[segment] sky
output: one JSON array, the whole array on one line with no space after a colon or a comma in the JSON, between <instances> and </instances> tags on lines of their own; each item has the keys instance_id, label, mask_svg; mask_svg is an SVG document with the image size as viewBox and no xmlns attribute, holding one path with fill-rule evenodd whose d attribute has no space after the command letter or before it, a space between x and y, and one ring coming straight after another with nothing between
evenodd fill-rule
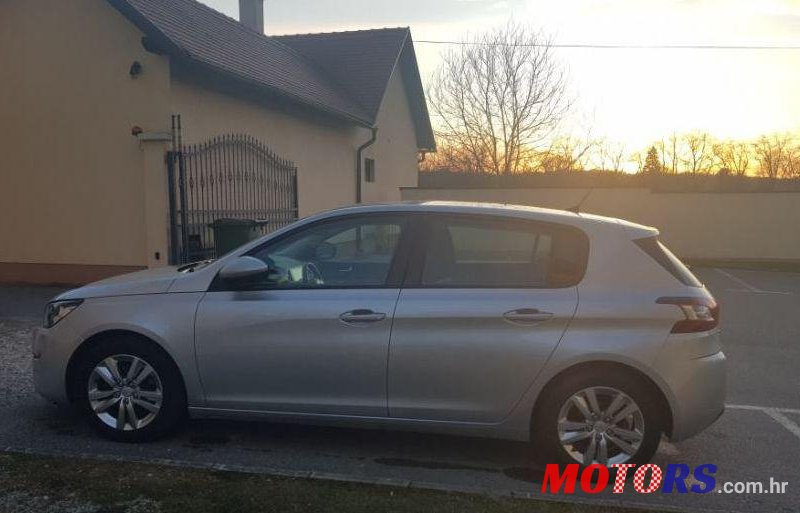
<instances>
[{"instance_id":1,"label":"sky","mask_svg":"<svg viewBox=\"0 0 800 513\"><path fill-rule=\"evenodd\" d=\"M800 130L800 50L578 49L558 49L556 53L566 69L575 103L569 127L625 144L632 151L675 133L704 130L719 138L752 138L762 133ZM661 45L769 45L800 46L800 0L362 0L265 0L265 26L267 34L303 33L401 26L410 26L414 40L458 41L470 34L513 20L550 34L555 43ZM437 67L447 46L416 42L415 47L424 83ZM230 16L238 18L238 0L200 0Z\"/></svg>"}]
</instances>

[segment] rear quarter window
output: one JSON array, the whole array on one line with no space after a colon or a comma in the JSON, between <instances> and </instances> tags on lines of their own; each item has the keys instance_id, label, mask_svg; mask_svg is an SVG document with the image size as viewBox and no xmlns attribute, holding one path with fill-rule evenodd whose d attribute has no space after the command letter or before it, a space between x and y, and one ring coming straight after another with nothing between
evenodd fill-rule
<instances>
[{"instance_id":1,"label":"rear quarter window","mask_svg":"<svg viewBox=\"0 0 800 513\"><path fill-rule=\"evenodd\" d=\"M654 260L663 268L685 285L693 287L702 287L703 285L679 259L665 246L655 237L646 237L632 241L643 251Z\"/></svg>"}]
</instances>

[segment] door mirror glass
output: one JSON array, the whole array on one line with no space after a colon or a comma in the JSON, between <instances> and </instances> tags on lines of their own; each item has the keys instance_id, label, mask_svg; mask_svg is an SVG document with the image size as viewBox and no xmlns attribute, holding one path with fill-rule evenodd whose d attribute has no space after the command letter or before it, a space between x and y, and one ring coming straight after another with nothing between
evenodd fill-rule
<instances>
[{"instance_id":1,"label":"door mirror glass","mask_svg":"<svg viewBox=\"0 0 800 513\"><path fill-rule=\"evenodd\" d=\"M250 256L241 256L230 262L223 267L219 273L220 278L227 279L236 279L265 274L269 271L269 266L263 261L257 258Z\"/></svg>"}]
</instances>

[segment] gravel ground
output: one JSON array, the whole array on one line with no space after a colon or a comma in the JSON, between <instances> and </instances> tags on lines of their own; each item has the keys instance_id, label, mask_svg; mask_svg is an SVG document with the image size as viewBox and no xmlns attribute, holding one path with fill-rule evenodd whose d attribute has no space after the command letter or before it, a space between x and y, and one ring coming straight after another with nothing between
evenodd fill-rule
<instances>
[{"instance_id":1,"label":"gravel ground","mask_svg":"<svg viewBox=\"0 0 800 513\"><path fill-rule=\"evenodd\" d=\"M0 371L0 405L7 405L12 404L34 393L31 368L32 364L30 345L30 339L32 330L36 325L35 321L13 320L0 321Z\"/></svg>"},{"instance_id":2,"label":"gravel ground","mask_svg":"<svg viewBox=\"0 0 800 513\"><path fill-rule=\"evenodd\" d=\"M89 502L70 499L65 500L63 499L57 500L45 495L40 496L27 493L14 491L7 494L0 495L0 512L29 513L94 513L99 511L99 507Z\"/></svg>"},{"instance_id":3,"label":"gravel ground","mask_svg":"<svg viewBox=\"0 0 800 513\"><path fill-rule=\"evenodd\" d=\"M88 501L82 501L72 497L58 499L45 495L35 495L25 492L12 492L5 494L0 493L0 513L7 513L145 513L159 513L161 509L158 502L145 498L141 498L131 501L118 503L114 505L113 509L104 506L100 506Z\"/></svg>"}]
</instances>

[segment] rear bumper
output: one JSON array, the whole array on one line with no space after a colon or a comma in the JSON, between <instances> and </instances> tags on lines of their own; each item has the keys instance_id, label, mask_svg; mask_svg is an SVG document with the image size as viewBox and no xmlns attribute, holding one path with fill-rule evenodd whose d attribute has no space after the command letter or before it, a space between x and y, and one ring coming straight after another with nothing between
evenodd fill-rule
<instances>
[{"instance_id":1,"label":"rear bumper","mask_svg":"<svg viewBox=\"0 0 800 513\"><path fill-rule=\"evenodd\" d=\"M664 351L656 363L656 368L669 390L673 421L671 440L678 441L688 438L702 431L715 422L724 413L726 392L726 357L719 347L719 331L701 335L693 343L683 337L676 341L668 341ZM715 352L701 356L689 355L682 349L688 347L713 347Z\"/></svg>"}]
</instances>

